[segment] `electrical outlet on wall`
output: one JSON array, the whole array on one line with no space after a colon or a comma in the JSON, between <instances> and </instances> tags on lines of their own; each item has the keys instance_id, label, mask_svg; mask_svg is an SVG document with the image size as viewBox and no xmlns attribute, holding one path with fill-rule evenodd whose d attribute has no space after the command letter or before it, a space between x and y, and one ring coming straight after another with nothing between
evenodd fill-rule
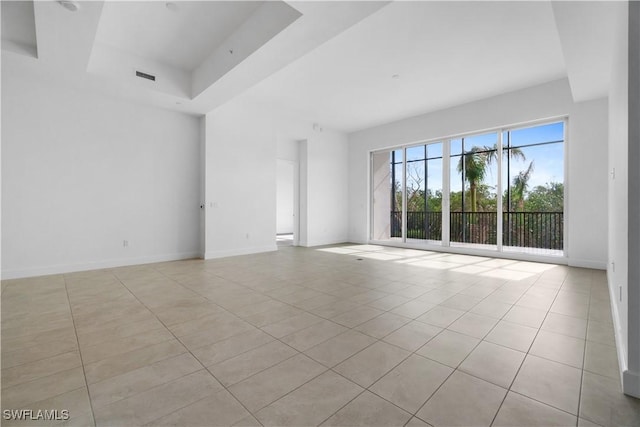
<instances>
[{"instance_id":1,"label":"electrical outlet on wall","mask_svg":"<svg viewBox=\"0 0 640 427\"><path fill-rule=\"evenodd\" d=\"M123 247L128 247L129 245L129 241L127 240L123 240Z\"/></svg>"}]
</instances>

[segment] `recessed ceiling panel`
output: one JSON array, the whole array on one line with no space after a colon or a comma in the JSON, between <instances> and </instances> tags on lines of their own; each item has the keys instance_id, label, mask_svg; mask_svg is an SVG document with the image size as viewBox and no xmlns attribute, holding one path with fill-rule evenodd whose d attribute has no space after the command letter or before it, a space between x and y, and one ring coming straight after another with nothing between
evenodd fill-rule
<instances>
[{"instance_id":1,"label":"recessed ceiling panel","mask_svg":"<svg viewBox=\"0 0 640 427\"><path fill-rule=\"evenodd\" d=\"M37 44L35 27L34 8L33 1L1 1L1 10L2 18L1 22L2 28L2 49L29 56L37 57Z\"/></svg>"},{"instance_id":2,"label":"recessed ceiling panel","mask_svg":"<svg viewBox=\"0 0 640 427\"><path fill-rule=\"evenodd\" d=\"M164 64L187 71L193 71L261 5L264 1L177 1L173 2L139 1L105 1L96 38L96 42L148 60Z\"/></svg>"}]
</instances>

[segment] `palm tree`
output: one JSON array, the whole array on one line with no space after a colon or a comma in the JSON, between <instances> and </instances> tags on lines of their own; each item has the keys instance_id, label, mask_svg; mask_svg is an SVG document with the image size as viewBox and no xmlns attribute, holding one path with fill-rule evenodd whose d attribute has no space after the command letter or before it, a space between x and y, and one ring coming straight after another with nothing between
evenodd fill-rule
<instances>
[{"instance_id":1,"label":"palm tree","mask_svg":"<svg viewBox=\"0 0 640 427\"><path fill-rule=\"evenodd\" d=\"M464 169L464 178L469 184L472 212L477 212L477 188L479 183L483 181L487 171L487 167L497 160L497 143L493 147L485 146L481 147L475 146L461 157L457 166L457 170L460 174ZM518 158L525 160L525 154L518 148L514 147L503 151L513 159Z\"/></svg>"},{"instance_id":2,"label":"palm tree","mask_svg":"<svg viewBox=\"0 0 640 427\"><path fill-rule=\"evenodd\" d=\"M517 200L518 211L524 211L524 194L528 187L528 182L534 169L534 163L535 162L531 161L527 169L518 173L513 179L513 199Z\"/></svg>"},{"instance_id":3,"label":"palm tree","mask_svg":"<svg viewBox=\"0 0 640 427\"><path fill-rule=\"evenodd\" d=\"M460 174L464 171L464 178L469 184L471 200L472 212L477 212L477 187L478 183L483 181L486 174L487 167L489 162L485 147L481 147L473 146L470 151L466 153L461 157L457 166L457 170Z\"/></svg>"}]
</instances>

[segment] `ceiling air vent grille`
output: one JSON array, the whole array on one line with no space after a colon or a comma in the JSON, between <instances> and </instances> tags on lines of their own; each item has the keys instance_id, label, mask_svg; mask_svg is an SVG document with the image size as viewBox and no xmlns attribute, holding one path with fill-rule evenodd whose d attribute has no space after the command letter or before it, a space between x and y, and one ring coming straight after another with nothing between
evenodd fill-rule
<instances>
[{"instance_id":1,"label":"ceiling air vent grille","mask_svg":"<svg viewBox=\"0 0 640 427\"><path fill-rule=\"evenodd\" d=\"M136 76L142 78L153 81L157 80L155 79L157 78L153 75L139 71L136 71Z\"/></svg>"}]
</instances>

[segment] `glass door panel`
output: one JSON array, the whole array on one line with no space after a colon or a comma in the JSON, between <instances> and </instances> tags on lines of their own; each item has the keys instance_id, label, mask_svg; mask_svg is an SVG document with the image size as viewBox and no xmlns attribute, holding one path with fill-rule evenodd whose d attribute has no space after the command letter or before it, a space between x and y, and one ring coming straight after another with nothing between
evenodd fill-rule
<instances>
[{"instance_id":1,"label":"glass door panel","mask_svg":"<svg viewBox=\"0 0 640 427\"><path fill-rule=\"evenodd\" d=\"M426 158L426 145L419 145L421 146L410 147L406 149L407 162L405 191L406 189L407 221L407 240L426 240L427 236L427 219L426 214L427 208L426 204L427 202L425 189L427 177Z\"/></svg>"},{"instance_id":2,"label":"glass door panel","mask_svg":"<svg viewBox=\"0 0 640 427\"><path fill-rule=\"evenodd\" d=\"M371 156L372 200L371 207L372 211L371 234L371 239L381 241L402 239L402 177L403 173L402 150L374 152Z\"/></svg>"},{"instance_id":3,"label":"glass door panel","mask_svg":"<svg viewBox=\"0 0 640 427\"><path fill-rule=\"evenodd\" d=\"M391 210L391 191L392 187L391 182L390 151L371 153L371 175L372 195L371 210L372 214L371 235L371 240L389 240L391 236L391 225L389 213Z\"/></svg>"},{"instance_id":4,"label":"glass door panel","mask_svg":"<svg viewBox=\"0 0 640 427\"><path fill-rule=\"evenodd\" d=\"M406 181L405 185L406 195L406 216L407 240L420 241L441 242L442 236L442 141L425 145L410 147L406 149Z\"/></svg>"},{"instance_id":5,"label":"glass door panel","mask_svg":"<svg viewBox=\"0 0 640 427\"><path fill-rule=\"evenodd\" d=\"M473 245L480 248L491 249L497 249L497 211L498 159L497 140L496 132L462 138L452 141L451 162L451 203L450 226L450 240L452 245Z\"/></svg>"},{"instance_id":6,"label":"glass door panel","mask_svg":"<svg viewBox=\"0 0 640 427\"><path fill-rule=\"evenodd\" d=\"M548 255L562 255L564 246L564 121L521 128L508 129L374 153L371 157L372 173L372 212L371 239L379 241L416 242ZM500 243L497 233L502 230Z\"/></svg>"},{"instance_id":7,"label":"glass door panel","mask_svg":"<svg viewBox=\"0 0 640 427\"><path fill-rule=\"evenodd\" d=\"M443 187L443 142L437 142L427 145L427 155L426 166L427 172L426 177L426 224L427 234L426 238L431 242L440 243L442 239L442 217L444 213L442 209Z\"/></svg>"},{"instance_id":8,"label":"glass door panel","mask_svg":"<svg viewBox=\"0 0 640 427\"><path fill-rule=\"evenodd\" d=\"M546 125L520 129L504 132L503 141L503 211L503 251L520 252L550 255L562 255L564 243L564 161L564 122L559 122Z\"/></svg>"}]
</instances>

